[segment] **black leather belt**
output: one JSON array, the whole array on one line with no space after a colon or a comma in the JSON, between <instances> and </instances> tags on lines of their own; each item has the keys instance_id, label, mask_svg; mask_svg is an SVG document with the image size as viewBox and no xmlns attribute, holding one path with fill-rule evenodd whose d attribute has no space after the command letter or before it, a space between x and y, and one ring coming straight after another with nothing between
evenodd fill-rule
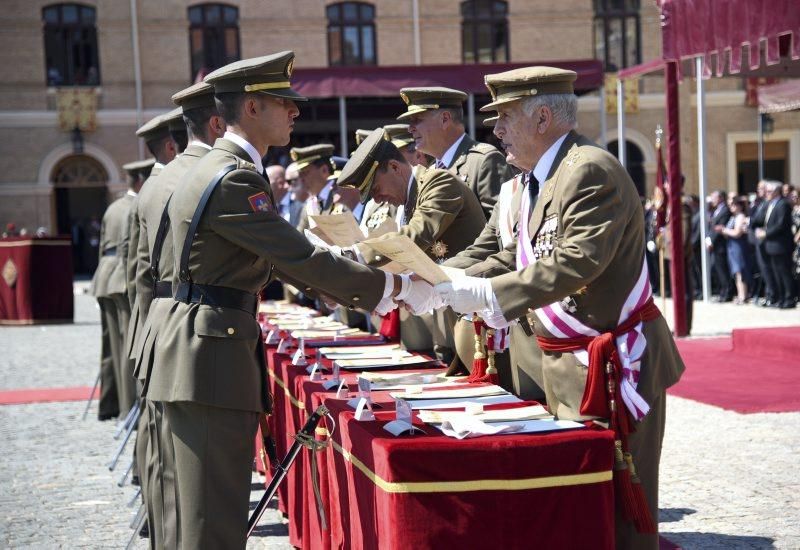
<instances>
[{"instance_id":1,"label":"black leather belt","mask_svg":"<svg viewBox=\"0 0 800 550\"><path fill-rule=\"evenodd\" d=\"M117 252L117 248L115 247L111 247L106 249L103 251L103 256L116 256Z\"/></svg>"},{"instance_id":2,"label":"black leather belt","mask_svg":"<svg viewBox=\"0 0 800 550\"><path fill-rule=\"evenodd\" d=\"M172 297L172 287L170 281L156 281L154 287L154 298L165 298Z\"/></svg>"},{"instance_id":3,"label":"black leather belt","mask_svg":"<svg viewBox=\"0 0 800 550\"><path fill-rule=\"evenodd\" d=\"M219 307L234 308L247 312L255 317L260 301L259 296L237 289L227 287L199 284L188 282L179 282L175 296L175 300L186 303L196 303Z\"/></svg>"}]
</instances>

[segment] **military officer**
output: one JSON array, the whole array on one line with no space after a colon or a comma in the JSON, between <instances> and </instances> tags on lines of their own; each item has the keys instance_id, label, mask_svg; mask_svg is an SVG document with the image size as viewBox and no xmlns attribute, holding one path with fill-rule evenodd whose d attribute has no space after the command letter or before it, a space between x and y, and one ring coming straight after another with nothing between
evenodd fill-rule
<instances>
[{"instance_id":1,"label":"military officer","mask_svg":"<svg viewBox=\"0 0 800 550\"><path fill-rule=\"evenodd\" d=\"M440 262L468 247L480 233L485 224L477 198L453 174L441 169L412 166L389 139L385 131L379 128L361 143L340 175L338 185L358 187L363 202L372 197L377 201L388 202L396 206L404 206L404 221L397 233L407 236L433 259ZM451 332L457 317L446 308L434 319L432 339L434 350L441 360L449 363L453 358L454 343ZM369 265L381 265L389 261L377 255L368 247L356 246L359 259Z\"/></svg>"},{"instance_id":2,"label":"military officer","mask_svg":"<svg viewBox=\"0 0 800 550\"><path fill-rule=\"evenodd\" d=\"M334 145L324 143L301 148L294 148L290 149L290 155L296 165L301 183L310 194L297 227L301 231L311 227L309 215L320 215L329 214L333 206L333 191L334 183L331 178L335 170L332 158L334 150Z\"/></svg>"},{"instance_id":3,"label":"military officer","mask_svg":"<svg viewBox=\"0 0 800 550\"><path fill-rule=\"evenodd\" d=\"M139 226L139 236L136 257L136 292L142 324L136 351L135 373L142 387L148 414L152 420L149 447L147 491L151 544L165 548L178 548L177 499L175 484L174 452L162 405L147 398L148 375L152 362L152 349L160 326L172 302L171 280L173 267L173 253L168 224L164 212L166 203L183 176L209 151L215 139L224 135L225 122L217 113L212 86L201 82L175 94L172 99L179 106L187 133L187 147L163 168L158 177L142 189L137 202Z\"/></svg>"},{"instance_id":4,"label":"military officer","mask_svg":"<svg viewBox=\"0 0 800 550\"><path fill-rule=\"evenodd\" d=\"M612 155L575 132L577 101L572 88L576 73L549 67L528 67L485 77L493 102L483 108L499 111L495 134L503 141L509 161L532 173L527 196L523 194L517 243L494 256L495 261L505 264L508 272L488 279L467 277L436 287L443 300L459 311L482 311L496 326L526 314L544 351L542 369L548 408L560 418L614 417L615 436L622 448L615 456L615 473L624 485L621 468L627 468L636 482L630 464L634 464L646 499L644 514L649 511L655 525L628 523L619 509L615 528L618 548L658 548L658 535L646 532L657 527L658 466L665 419L665 389L677 382L684 368L665 321L654 305L644 258L644 231L640 200L627 172ZM610 405L606 393L606 365L617 380L610 385L614 400ZM540 196L529 216L531 194ZM591 360L583 346L595 345ZM635 432L624 429L629 420L635 422Z\"/></svg>"},{"instance_id":5,"label":"military officer","mask_svg":"<svg viewBox=\"0 0 800 550\"><path fill-rule=\"evenodd\" d=\"M502 183L514 175L499 151L493 145L477 142L465 133L462 104L467 98L467 94L457 90L439 87L403 88L399 94L407 106L407 111L398 116L398 120L407 121L418 150L435 158L435 167L449 170L458 176L474 193L480 201L486 220L490 216Z\"/></svg>"},{"instance_id":6,"label":"military officer","mask_svg":"<svg viewBox=\"0 0 800 550\"><path fill-rule=\"evenodd\" d=\"M101 350L101 390L98 415L99 420L107 420L118 416L121 410L127 413L134 399L125 393L127 387L124 381L118 379L121 370L120 363L123 358L123 334L119 322L117 309L113 296L123 292L125 280L120 266L119 247L127 217L126 207L128 200L117 199L107 209L103 216L100 233L100 255L98 265L92 280L92 295L96 297L100 308L102 333ZM123 168L127 174L129 187L136 189L143 183L142 170L152 165L154 160L127 163Z\"/></svg>"},{"instance_id":7,"label":"military officer","mask_svg":"<svg viewBox=\"0 0 800 550\"><path fill-rule=\"evenodd\" d=\"M217 108L228 124L226 133L183 179L174 192L168 208L174 254L173 296L174 300L158 332L147 397L163 402L175 451L180 517L180 541L185 548L245 548L254 440L260 413L270 408L260 328L255 318L259 292L272 275L290 277L351 307L389 311L393 297L410 302L413 309L431 308L431 286L375 270L314 247L278 214L260 163L270 146L286 146L298 111L295 101L305 100L289 87L294 53L285 52L236 62L210 73L204 81L214 86Z\"/></svg>"}]
</instances>

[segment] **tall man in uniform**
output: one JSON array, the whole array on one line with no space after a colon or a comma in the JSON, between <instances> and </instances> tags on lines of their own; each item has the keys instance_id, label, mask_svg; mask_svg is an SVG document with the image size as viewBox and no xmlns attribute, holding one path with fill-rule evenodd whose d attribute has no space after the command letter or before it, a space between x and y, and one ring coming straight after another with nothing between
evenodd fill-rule
<instances>
[{"instance_id":1,"label":"tall man in uniform","mask_svg":"<svg viewBox=\"0 0 800 550\"><path fill-rule=\"evenodd\" d=\"M578 103L573 91L575 72L546 67L528 67L485 77L494 102L483 108L498 110L499 118L494 131L503 141L509 160L533 174L528 193L540 195L531 213L529 195L522 197L518 243L492 258L505 264L508 272L488 279L468 277L439 285L435 288L446 304L461 312L481 311L497 327L527 314L544 352L542 369L548 407L558 418L579 419L614 416L635 422L635 433L620 428L615 433L634 463L657 531L658 505L658 469L665 417L665 390L678 380L684 368L666 323L653 302L644 257L644 230L640 199L626 171L613 156L574 131ZM657 534L641 533L617 510L616 537L618 548L658 548ZM616 398L612 409L605 394L607 362L619 383L612 384ZM589 361L582 345L590 340L596 352ZM615 456L623 469L627 465L621 451Z\"/></svg>"},{"instance_id":2,"label":"tall man in uniform","mask_svg":"<svg viewBox=\"0 0 800 550\"><path fill-rule=\"evenodd\" d=\"M148 498L147 509L151 542L161 548L179 548L177 498L175 482L174 450L161 403L151 401L147 396L148 377L152 362L152 353L158 330L172 303L173 251L165 205L181 180L210 149L215 139L224 135L225 122L217 113L212 86L201 82L179 92L171 97L181 110L187 133L187 148L167 164L156 179L143 188L138 198L139 237L136 258L136 291L142 325L137 345L135 371L142 388L147 413L151 420L149 438L148 480L143 489Z\"/></svg>"},{"instance_id":3,"label":"tall man in uniform","mask_svg":"<svg viewBox=\"0 0 800 550\"><path fill-rule=\"evenodd\" d=\"M363 266L314 247L278 214L260 162L270 146L286 146L299 111L294 100L305 100L289 87L294 53L281 53L239 61L210 73L204 80L213 85L218 109L227 122L227 132L182 180L172 197L168 208L174 253L173 303L159 331L147 397L163 402L175 450L182 546L186 548L245 548L254 440L260 414L272 406L265 381L266 371L260 328L255 318L259 292L273 275L288 276L353 308L390 310L392 297L409 301L413 308L425 310L433 306L430 286Z\"/></svg>"},{"instance_id":4,"label":"tall man in uniform","mask_svg":"<svg viewBox=\"0 0 800 550\"><path fill-rule=\"evenodd\" d=\"M502 183L514 175L499 151L493 145L477 142L466 134L463 118L463 103L468 97L464 92L442 87L404 88L399 93L409 109L397 118L408 123L410 132L413 136L418 150L435 158L435 167L449 170L458 176L473 192L480 201L486 220L490 216Z\"/></svg>"},{"instance_id":5,"label":"tall man in uniform","mask_svg":"<svg viewBox=\"0 0 800 550\"><path fill-rule=\"evenodd\" d=\"M101 390L98 414L99 420L107 420L118 416L121 410L127 413L132 403L132 397L125 393L125 382L119 379L121 370L119 365L123 358L124 340L113 295L123 293L125 282L118 254L124 226L127 220L127 200L117 199L106 209L101 222L98 266L93 276L91 294L96 297L101 313L101 324L102 330L100 374L101 378ZM141 171L153 162L151 161L128 163L122 167L126 171L130 187L140 187L142 182Z\"/></svg>"}]
</instances>

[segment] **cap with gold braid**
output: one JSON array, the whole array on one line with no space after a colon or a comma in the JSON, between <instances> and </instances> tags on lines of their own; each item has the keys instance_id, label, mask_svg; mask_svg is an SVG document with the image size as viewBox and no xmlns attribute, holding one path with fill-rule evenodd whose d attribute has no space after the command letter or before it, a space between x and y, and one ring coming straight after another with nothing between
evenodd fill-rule
<instances>
[{"instance_id":1,"label":"cap with gold braid","mask_svg":"<svg viewBox=\"0 0 800 550\"><path fill-rule=\"evenodd\" d=\"M388 135L391 142L399 149L405 147L414 142L414 138L410 132L408 124L395 124L391 125L387 125L383 127L385 131Z\"/></svg>"},{"instance_id":2,"label":"cap with gold braid","mask_svg":"<svg viewBox=\"0 0 800 550\"><path fill-rule=\"evenodd\" d=\"M342 187L353 187L359 190L361 201L365 204L369 199L374 180L375 172L380 162L389 156L392 150L396 150L387 132L382 128L377 128L370 133L358 147L340 173L337 184Z\"/></svg>"},{"instance_id":3,"label":"cap with gold braid","mask_svg":"<svg viewBox=\"0 0 800 550\"><path fill-rule=\"evenodd\" d=\"M429 110L433 110L445 108L461 108L463 103L468 97L466 93L453 89L441 87L421 87L419 88L404 88L400 90L400 95L407 106L408 110L397 117L397 120L403 120L415 114Z\"/></svg>"},{"instance_id":4,"label":"cap with gold braid","mask_svg":"<svg viewBox=\"0 0 800 550\"><path fill-rule=\"evenodd\" d=\"M204 81L214 86L215 93L246 92L256 92L281 98L291 99L297 101L307 101L307 98L299 94L291 88L290 82L295 54L291 51L285 51L265 56L241 60L222 67L210 73L205 77Z\"/></svg>"},{"instance_id":5,"label":"cap with gold braid","mask_svg":"<svg viewBox=\"0 0 800 550\"><path fill-rule=\"evenodd\" d=\"M485 84L492 97L492 102L480 108L481 112L497 110L497 106L528 97L552 94L574 94L573 84L577 78L577 72L558 68L543 66L534 66L515 69L501 73L485 75Z\"/></svg>"},{"instance_id":6,"label":"cap with gold braid","mask_svg":"<svg viewBox=\"0 0 800 550\"><path fill-rule=\"evenodd\" d=\"M326 159L331 166L332 173L334 169L331 159L335 149L332 144L319 144L301 148L292 148L289 155L296 165L297 169L301 170L315 161L322 159Z\"/></svg>"},{"instance_id":7,"label":"cap with gold braid","mask_svg":"<svg viewBox=\"0 0 800 550\"><path fill-rule=\"evenodd\" d=\"M358 128L355 132L355 142L357 146L371 133L371 130L359 129Z\"/></svg>"},{"instance_id":8,"label":"cap with gold braid","mask_svg":"<svg viewBox=\"0 0 800 550\"><path fill-rule=\"evenodd\" d=\"M214 94L214 87L206 82L199 82L174 94L171 99L177 105L185 112L194 109L210 107L215 107Z\"/></svg>"},{"instance_id":9,"label":"cap with gold braid","mask_svg":"<svg viewBox=\"0 0 800 550\"><path fill-rule=\"evenodd\" d=\"M166 117L167 113L157 116L147 122L136 131L136 135L148 142L154 141L162 138L169 137L169 121Z\"/></svg>"}]
</instances>

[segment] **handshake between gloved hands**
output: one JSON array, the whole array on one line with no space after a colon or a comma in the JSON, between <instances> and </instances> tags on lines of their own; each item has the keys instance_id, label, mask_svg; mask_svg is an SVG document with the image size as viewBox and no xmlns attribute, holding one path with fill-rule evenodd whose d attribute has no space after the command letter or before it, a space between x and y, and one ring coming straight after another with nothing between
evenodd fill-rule
<instances>
[{"instance_id":1,"label":"handshake between gloved hands","mask_svg":"<svg viewBox=\"0 0 800 550\"><path fill-rule=\"evenodd\" d=\"M442 307L441 301L429 283L421 279L404 274L399 276L401 281L401 288L398 294L394 297L390 296L383 298L375 308L375 312L380 315L385 315L400 305L402 305L410 312L415 315L420 315Z\"/></svg>"}]
</instances>

